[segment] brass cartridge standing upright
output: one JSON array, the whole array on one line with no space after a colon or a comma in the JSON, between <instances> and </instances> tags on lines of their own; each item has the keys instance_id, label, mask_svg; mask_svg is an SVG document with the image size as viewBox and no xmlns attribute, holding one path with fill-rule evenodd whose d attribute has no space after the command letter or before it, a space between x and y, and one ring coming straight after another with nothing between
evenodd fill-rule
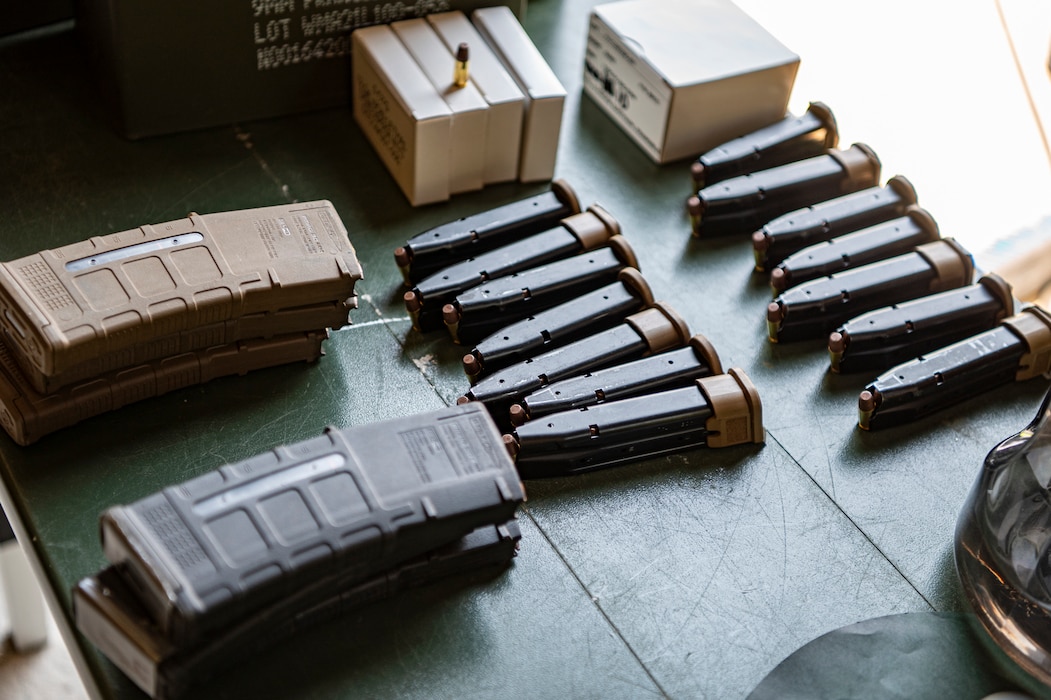
<instances>
[{"instance_id":1,"label":"brass cartridge standing upright","mask_svg":"<svg viewBox=\"0 0 1051 700\"><path fill-rule=\"evenodd\" d=\"M456 54L453 81L455 86L461 88L467 85L469 78L469 48L468 43L464 42L459 44Z\"/></svg>"}]
</instances>

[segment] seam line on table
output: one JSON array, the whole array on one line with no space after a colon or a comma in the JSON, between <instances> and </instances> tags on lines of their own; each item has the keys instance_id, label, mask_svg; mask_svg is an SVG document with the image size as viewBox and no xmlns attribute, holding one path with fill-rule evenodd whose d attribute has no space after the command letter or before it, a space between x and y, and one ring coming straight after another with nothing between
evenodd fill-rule
<instances>
[{"instance_id":1,"label":"seam line on table","mask_svg":"<svg viewBox=\"0 0 1051 700\"><path fill-rule=\"evenodd\" d=\"M767 442L773 441L788 457L792 462L815 486L879 554L920 597L934 612L939 610L899 567L875 542L869 535L817 481L813 477L799 462L791 453L768 429L766 435Z\"/></svg>"},{"instance_id":2,"label":"seam line on table","mask_svg":"<svg viewBox=\"0 0 1051 700\"><path fill-rule=\"evenodd\" d=\"M258 151L252 139L251 132L243 130L239 124L233 124L233 132L236 139L258 164L263 172L279 189L289 203L294 203L298 200L292 196L290 188L288 184L281 181L269 164Z\"/></svg>"},{"instance_id":3,"label":"seam line on table","mask_svg":"<svg viewBox=\"0 0 1051 700\"><path fill-rule=\"evenodd\" d=\"M628 652L636 661L662 697L666 698L670 697L666 691L608 615L594 599L587 587L577 574L563 554L528 510L527 506L522 505L520 511L536 528L548 546L563 564L573 579L591 602L592 606L596 609L616 637ZM421 369L416 368L443 403L447 403L441 394L433 380ZM383 323L386 329L404 350L404 341L394 331L389 323ZM378 316L382 318L382 313L369 298L364 298L365 303L371 307Z\"/></svg>"},{"instance_id":4,"label":"seam line on table","mask_svg":"<svg viewBox=\"0 0 1051 700\"><path fill-rule=\"evenodd\" d=\"M372 302L371 298L363 295L358 297L371 307L378 319L383 320L382 324L387 331L393 338L404 354L406 349L405 344L405 338L399 336L392 327L392 322L389 322L383 315L381 310ZM428 376L419 365L414 362L414 365L417 371L427 383L441 402L447 406L451 404L442 396L434 379Z\"/></svg>"},{"instance_id":5,"label":"seam line on table","mask_svg":"<svg viewBox=\"0 0 1051 700\"><path fill-rule=\"evenodd\" d=\"M670 696L632 646L623 635L603 608L596 602L595 598L559 549L528 510L527 506L522 506L522 512L535 526L550 548L556 555L579 586L593 606L599 613L612 631L640 666L662 697L669 698Z\"/></svg>"},{"instance_id":6,"label":"seam line on table","mask_svg":"<svg viewBox=\"0 0 1051 700\"><path fill-rule=\"evenodd\" d=\"M587 587L563 554L528 510L527 506L522 506L521 511L535 526L548 545L560 560L613 632L640 666L663 697L670 697L657 679L606 612L594 599ZM772 440L788 457L792 462L819 490L861 535L909 586L931 610L938 610L931 602L858 524L803 467L776 437L768 430L766 434L768 441ZM447 404L434 381L420 369L416 368L441 401ZM394 331L389 323L383 323L386 329L404 350L404 339L399 337ZM369 305L380 318L382 313L369 298L364 298L365 303Z\"/></svg>"}]
</instances>

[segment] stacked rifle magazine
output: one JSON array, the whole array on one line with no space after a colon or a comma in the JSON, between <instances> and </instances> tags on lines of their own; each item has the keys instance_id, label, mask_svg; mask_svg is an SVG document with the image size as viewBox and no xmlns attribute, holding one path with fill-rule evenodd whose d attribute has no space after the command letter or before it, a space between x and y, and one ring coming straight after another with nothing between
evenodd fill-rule
<instances>
[{"instance_id":1,"label":"stacked rifle magazine","mask_svg":"<svg viewBox=\"0 0 1051 700\"><path fill-rule=\"evenodd\" d=\"M526 496L500 434L484 409L476 403L348 429L330 428L320 437L281 447L242 462L228 465L125 506L112 507L101 516L102 547L110 566L80 581L72 593L77 628L144 691L154 698L187 697L225 669L309 628L401 591L449 577L496 573L510 564L521 538L514 513Z\"/></svg>"},{"instance_id":2,"label":"stacked rifle magazine","mask_svg":"<svg viewBox=\"0 0 1051 700\"><path fill-rule=\"evenodd\" d=\"M597 203L582 211L572 187L556 179L550 191L424 231L395 250L394 257L410 289L403 296L416 331L446 329L453 341L471 349L462 360L472 387L457 401L464 405L483 405L501 429L523 479L575 474L702 446L717 447L764 441L761 401L753 384L740 368L724 371L715 349L705 336L691 333L686 322L668 304L655 300L617 220Z\"/></svg>"},{"instance_id":3,"label":"stacked rifle magazine","mask_svg":"<svg viewBox=\"0 0 1051 700\"><path fill-rule=\"evenodd\" d=\"M357 307L355 284L363 274L341 219L328 201L200 215L99 237L0 264L0 423L15 441L25 446L56 430L134 402L221 377L292 362L318 360L329 331L349 324L349 310Z\"/></svg>"},{"instance_id":4,"label":"stacked rifle magazine","mask_svg":"<svg viewBox=\"0 0 1051 700\"><path fill-rule=\"evenodd\" d=\"M860 144L837 152L836 123L828 106L814 102L802 117L792 117L728 142L699 157L690 167L695 191L685 202L695 237L731 234L751 235L756 271L769 274L774 297L765 310L769 340L775 344L812 339L826 340L833 373L884 372L862 389L858 401L859 427L867 430L905 423L1002 384L1051 373L1051 314L1037 305L1018 302L1009 283L993 273L977 270L972 255L952 238L943 238L933 217L919 206L913 185L899 174L879 187L880 161L873 150Z\"/></svg>"}]
</instances>

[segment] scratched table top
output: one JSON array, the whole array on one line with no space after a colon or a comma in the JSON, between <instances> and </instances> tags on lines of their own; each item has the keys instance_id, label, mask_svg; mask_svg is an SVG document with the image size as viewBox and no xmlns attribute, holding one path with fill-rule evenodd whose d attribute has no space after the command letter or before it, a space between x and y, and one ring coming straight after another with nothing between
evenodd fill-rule
<instances>
[{"instance_id":1,"label":"scratched table top","mask_svg":"<svg viewBox=\"0 0 1051 700\"><path fill-rule=\"evenodd\" d=\"M570 181L585 204L599 202L618 218L657 297L666 300L715 345L724 365L744 368L759 389L764 409L766 445L693 451L579 477L528 483L521 552L510 569L494 577L452 581L405 594L324 625L219 677L207 692L214 697L744 697L787 656L815 638L846 625L899 613L964 610L951 553L955 520L987 450L1028 423L1048 385L1043 379L1000 389L899 429L867 434L856 429L856 398L868 377L831 376L822 342L772 346L765 338L766 281L753 272L748 240L693 241L681 203L690 190L687 163L655 166L580 89L589 2L533 0L524 24L568 90L556 175ZM544 190L544 186L503 185L416 210L409 206L344 108L132 142L116 135L68 26L0 42L0 209L4 216L0 258L6 260L97 235L201 213L323 198L333 201L350 232L366 274L351 327L332 334L321 362L266 370L177 392L83 422L24 449L0 438L3 500L32 556L89 691L104 697L139 697L140 692L70 627L70 588L105 564L96 532L99 512L274 446L317 436L326 425L347 426L439 408L467 391L458 348L443 335L413 332L401 302L401 280L390 253L410 236L431 226ZM1046 65L1026 63L1019 56L1046 57L1050 13L1024 2L986 1L949 9L891 0L846 17L833 0L741 0L739 4L802 58L791 111L819 99L834 109L844 145L863 140L881 156L885 176L906 175L942 229L977 254L993 239L1041 226L1051 214L1051 163L1044 135L1051 103Z\"/></svg>"}]
</instances>

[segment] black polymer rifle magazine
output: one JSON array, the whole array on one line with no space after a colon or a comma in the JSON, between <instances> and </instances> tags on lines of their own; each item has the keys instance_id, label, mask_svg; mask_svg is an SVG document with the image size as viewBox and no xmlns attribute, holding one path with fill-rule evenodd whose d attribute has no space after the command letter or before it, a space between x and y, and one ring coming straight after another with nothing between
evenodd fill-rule
<instances>
[{"instance_id":1,"label":"black polymer rifle magazine","mask_svg":"<svg viewBox=\"0 0 1051 700\"><path fill-rule=\"evenodd\" d=\"M178 648L166 640L115 565L80 581L73 591L74 615L78 629L145 692L157 700L180 698L226 670L278 644L286 643L303 631L338 618L371 603L447 577L489 573L510 563L517 551L520 531L516 520L502 524L479 527L462 538L362 581L350 581L340 572L320 578L203 641L200 645Z\"/></svg>"},{"instance_id":2,"label":"black polymer rifle magazine","mask_svg":"<svg viewBox=\"0 0 1051 700\"><path fill-rule=\"evenodd\" d=\"M477 527L509 520L525 495L498 431L481 405L463 406L347 429L329 428L323 435L226 466L126 506L111 507L101 517L102 546L107 560L121 568L163 636L175 646L193 643L317 579L336 572L361 580L461 537Z\"/></svg>"}]
</instances>

